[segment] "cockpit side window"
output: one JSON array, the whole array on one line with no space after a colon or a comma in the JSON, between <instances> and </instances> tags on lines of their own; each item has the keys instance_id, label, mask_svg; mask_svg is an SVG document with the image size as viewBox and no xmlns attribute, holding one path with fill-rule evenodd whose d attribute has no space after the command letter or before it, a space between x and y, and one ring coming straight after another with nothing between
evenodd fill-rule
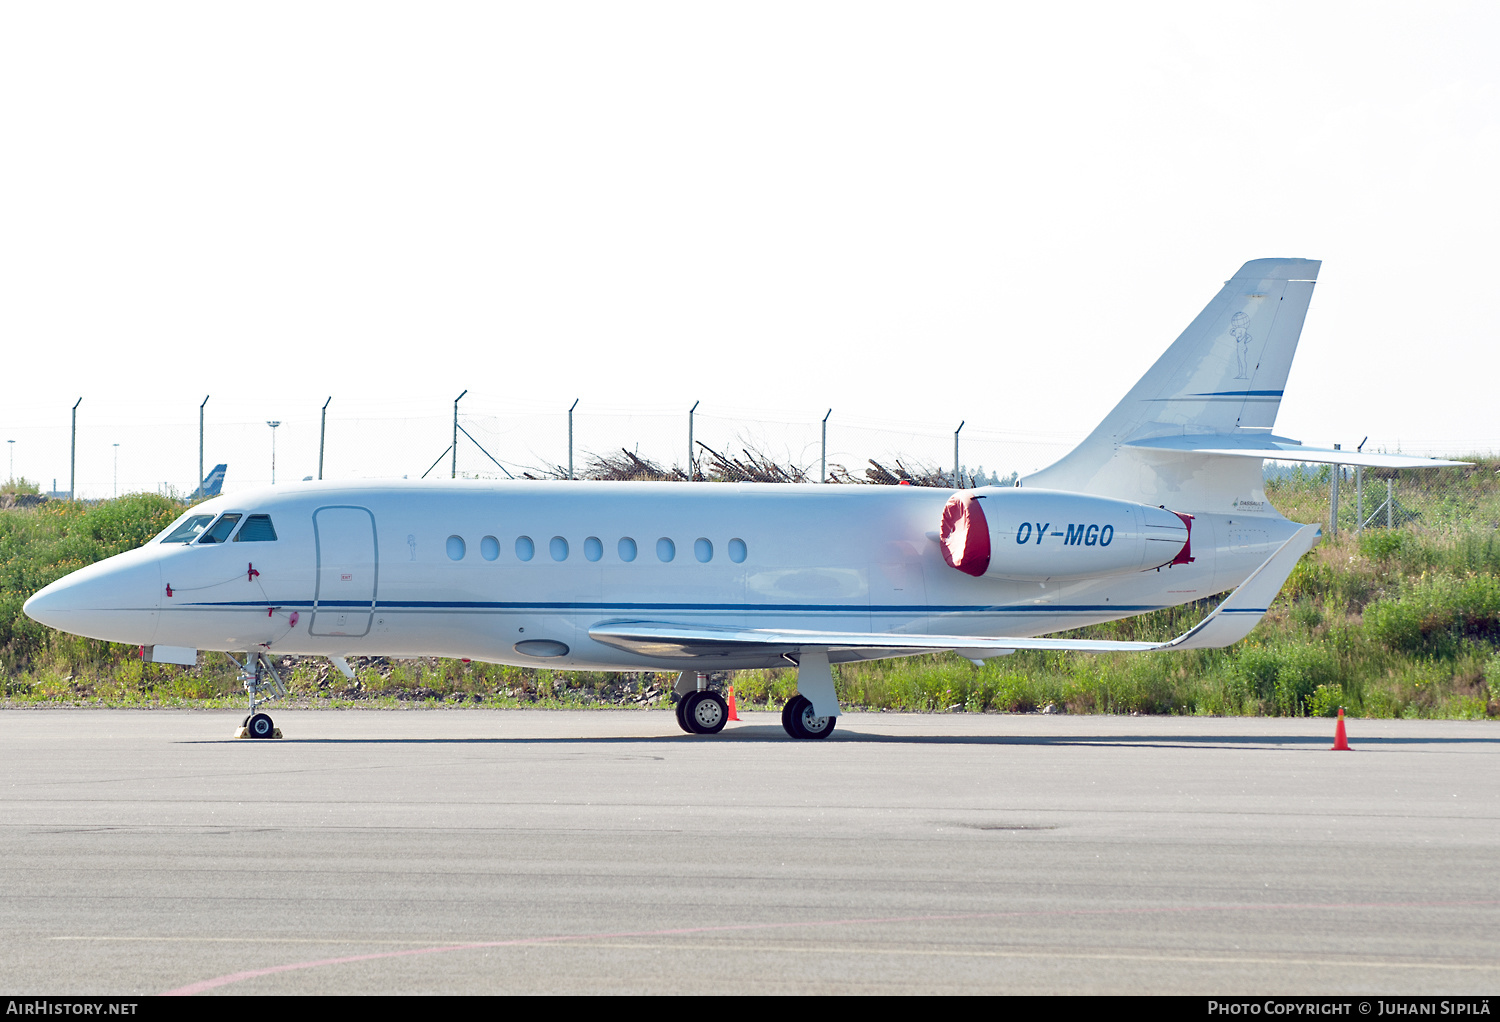
<instances>
[{"instance_id":1,"label":"cockpit side window","mask_svg":"<svg viewBox=\"0 0 1500 1022\"><path fill-rule=\"evenodd\" d=\"M265 514L255 514L249 516L244 525L234 537L234 542L249 541L274 541L278 538L270 517Z\"/></svg>"},{"instance_id":2,"label":"cockpit side window","mask_svg":"<svg viewBox=\"0 0 1500 1022\"><path fill-rule=\"evenodd\" d=\"M189 543L196 539L203 530L213 519L214 515L195 515L186 519L168 533L161 538L160 543Z\"/></svg>"},{"instance_id":3,"label":"cockpit side window","mask_svg":"<svg viewBox=\"0 0 1500 1022\"><path fill-rule=\"evenodd\" d=\"M198 542L204 544L225 542L243 515L236 513L230 513L222 516L214 524L202 537Z\"/></svg>"}]
</instances>

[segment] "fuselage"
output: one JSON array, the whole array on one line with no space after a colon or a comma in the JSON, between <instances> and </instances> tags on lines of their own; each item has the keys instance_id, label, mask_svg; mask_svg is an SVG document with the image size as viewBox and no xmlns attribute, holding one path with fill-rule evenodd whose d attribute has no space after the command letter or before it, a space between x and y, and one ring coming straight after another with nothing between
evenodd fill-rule
<instances>
[{"instance_id":1,"label":"fuselage","mask_svg":"<svg viewBox=\"0 0 1500 1022\"><path fill-rule=\"evenodd\" d=\"M85 568L47 587L26 603L28 614L56 628L112 641L228 651L266 649L277 653L462 657L492 662L580 669L669 669L677 662L614 649L590 639L589 629L616 622L648 621L698 625L931 635L1034 636L1196 600L1239 585L1297 527L1275 513L1196 514L1192 523L1192 562L1104 578L1032 581L972 577L945 563L936 532L951 491L916 487L651 483L404 481L378 484L302 483L218 497L195 506L174 527L197 516L240 516L217 542L169 542L173 527L143 547ZM724 669L782 665L781 658L750 652L722 663Z\"/></svg>"}]
</instances>

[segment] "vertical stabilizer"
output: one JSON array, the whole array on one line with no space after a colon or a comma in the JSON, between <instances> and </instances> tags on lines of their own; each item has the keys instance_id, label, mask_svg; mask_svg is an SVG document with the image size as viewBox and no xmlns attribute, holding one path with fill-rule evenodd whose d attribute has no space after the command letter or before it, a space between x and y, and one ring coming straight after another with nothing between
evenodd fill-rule
<instances>
[{"instance_id":1,"label":"vertical stabilizer","mask_svg":"<svg viewBox=\"0 0 1500 1022\"><path fill-rule=\"evenodd\" d=\"M1188 503L1200 503L1205 510L1260 489L1260 462L1120 449L1127 443L1157 437L1212 434L1266 433L1274 424L1321 262L1284 258L1251 260L1238 271L1084 442L1055 464L1024 479L1024 485L1097 494L1192 510Z\"/></svg>"}]
</instances>

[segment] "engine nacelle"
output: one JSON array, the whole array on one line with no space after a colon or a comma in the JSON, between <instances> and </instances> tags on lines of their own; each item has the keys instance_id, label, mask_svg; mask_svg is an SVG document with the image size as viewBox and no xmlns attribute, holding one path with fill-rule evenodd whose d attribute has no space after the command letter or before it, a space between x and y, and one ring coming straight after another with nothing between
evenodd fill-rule
<instances>
[{"instance_id":1,"label":"engine nacelle","mask_svg":"<svg viewBox=\"0 0 1500 1022\"><path fill-rule=\"evenodd\" d=\"M1190 561L1190 517L1156 507L1121 500L1063 492L1015 488L987 487L955 493L945 506L939 536L944 558L949 565L972 576L1022 581L1045 581L1093 578L1127 574Z\"/></svg>"}]
</instances>

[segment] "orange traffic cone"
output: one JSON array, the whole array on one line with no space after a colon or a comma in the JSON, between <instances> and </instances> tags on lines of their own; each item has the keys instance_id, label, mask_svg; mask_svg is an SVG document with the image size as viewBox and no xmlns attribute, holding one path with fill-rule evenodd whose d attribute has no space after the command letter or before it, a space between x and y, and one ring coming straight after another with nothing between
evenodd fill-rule
<instances>
[{"instance_id":1,"label":"orange traffic cone","mask_svg":"<svg viewBox=\"0 0 1500 1022\"><path fill-rule=\"evenodd\" d=\"M733 687L731 686L728 692L728 721L739 721Z\"/></svg>"},{"instance_id":2,"label":"orange traffic cone","mask_svg":"<svg viewBox=\"0 0 1500 1022\"><path fill-rule=\"evenodd\" d=\"M1336 727L1335 742L1330 751L1353 751L1349 745L1347 739L1344 718L1344 709L1340 706Z\"/></svg>"}]
</instances>

